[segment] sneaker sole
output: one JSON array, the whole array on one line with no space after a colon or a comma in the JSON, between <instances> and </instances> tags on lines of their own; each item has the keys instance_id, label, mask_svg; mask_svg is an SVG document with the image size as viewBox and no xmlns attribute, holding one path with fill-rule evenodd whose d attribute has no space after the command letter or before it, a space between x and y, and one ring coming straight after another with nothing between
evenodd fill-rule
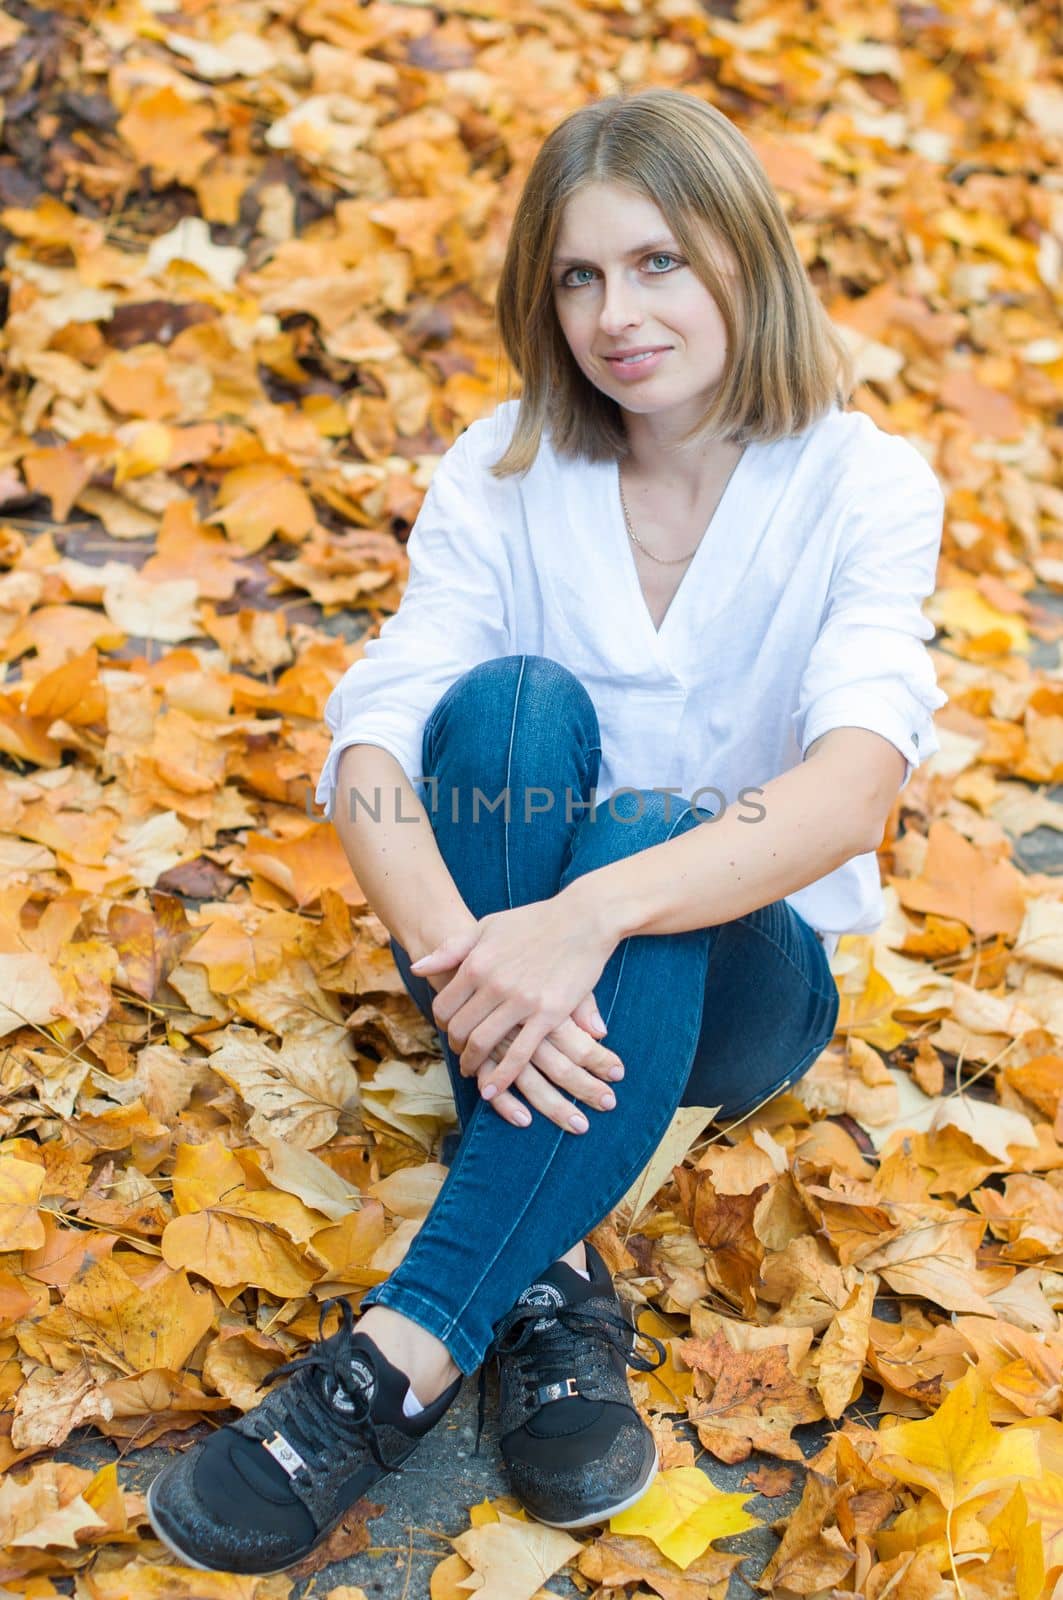
<instances>
[{"instance_id":1,"label":"sneaker sole","mask_svg":"<svg viewBox=\"0 0 1063 1600\"><path fill-rule=\"evenodd\" d=\"M561 1521L554 1519L547 1519L536 1513L532 1513L536 1520L550 1526L565 1530L578 1529L592 1526L628 1509L640 1500L654 1480L660 1468L660 1458L655 1446L653 1462L642 1484L630 1495L607 1508L579 1518Z\"/></svg>"}]
</instances>

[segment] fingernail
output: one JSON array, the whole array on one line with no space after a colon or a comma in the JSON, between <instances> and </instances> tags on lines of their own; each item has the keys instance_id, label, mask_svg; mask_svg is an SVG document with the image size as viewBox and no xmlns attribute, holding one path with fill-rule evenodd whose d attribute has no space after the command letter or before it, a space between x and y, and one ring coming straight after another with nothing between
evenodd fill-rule
<instances>
[{"instance_id":1,"label":"fingernail","mask_svg":"<svg viewBox=\"0 0 1063 1600\"><path fill-rule=\"evenodd\" d=\"M488 1083L483 1088L481 1092L483 1099L488 1101L495 1097L498 1091L496 1085L492 1083Z\"/></svg>"},{"instance_id":2,"label":"fingernail","mask_svg":"<svg viewBox=\"0 0 1063 1600\"><path fill-rule=\"evenodd\" d=\"M586 1118L581 1113L574 1113L569 1120L569 1125L574 1131L581 1132L586 1131L589 1126Z\"/></svg>"},{"instance_id":3,"label":"fingernail","mask_svg":"<svg viewBox=\"0 0 1063 1600\"><path fill-rule=\"evenodd\" d=\"M624 1076L624 1068L621 1066L614 1066L609 1069L608 1077L614 1082L621 1080Z\"/></svg>"},{"instance_id":4,"label":"fingernail","mask_svg":"<svg viewBox=\"0 0 1063 1600\"><path fill-rule=\"evenodd\" d=\"M616 1104L616 1098L611 1092L607 1092L600 1098L600 1104L603 1109L608 1110L614 1108Z\"/></svg>"},{"instance_id":5,"label":"fingernail","mask_svg":"<svg viewBox=\"0 0 1063 1600\"><path fill-rule=\"evenodd\" d=\"M604 1033L606 1030L606 1023L599 1013L596 1012L593 1019L598 1030Z\"/></svg>"},{"instance_id":6,"label":"fingernail","mask_svg":"<svg viewBox=\"0 0 1063 1600\"><path fill-rule=\"evenodd\" d=\"M514 1112L514 1118L517 1124L525 1127L530 1124L531 1118L529 1113L521 1109Z\"/></svg>"}]
</instances>

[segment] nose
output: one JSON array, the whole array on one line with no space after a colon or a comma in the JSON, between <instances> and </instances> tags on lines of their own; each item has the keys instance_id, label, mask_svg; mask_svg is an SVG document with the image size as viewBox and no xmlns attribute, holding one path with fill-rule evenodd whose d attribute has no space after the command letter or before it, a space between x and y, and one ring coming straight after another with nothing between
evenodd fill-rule
<instances>
[{"instance_id":1,"label":"nose","mask_svg":"<svg viewBox=\"0 0 1063 1600\"><path fill-rule=\"evenodd\" d=\"M634 285L620 273L605 282L600 314L600 327L604 333L612 336L622 330L641 323L638 286Z\"/></svg>"}]
</instances>

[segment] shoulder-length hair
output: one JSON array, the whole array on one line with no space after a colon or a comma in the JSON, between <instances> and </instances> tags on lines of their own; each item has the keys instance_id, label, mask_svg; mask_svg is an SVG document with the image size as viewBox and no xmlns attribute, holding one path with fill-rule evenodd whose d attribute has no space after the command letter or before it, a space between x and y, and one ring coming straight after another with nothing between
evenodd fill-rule
<instances>
[{"instance_id":1,"label":"shoulder-length hair","mask_svg":"<svg viewBox=\"0 0 1063 1600\"><path fill-rule=\"evenodd\" d=\"M518 200L495 296L499 335L511 368L521 380L520 402L511 441L491 470L498 479L531 467L547 427L558 455L592 461L624 458L629 448L618 403L589 382L572 355L556 314L551 266L565 202L592 181L616 183L647 197L661 210L690 263L718 304L728 337L724 371L704 411L682 442L705 436L741 442L773 440L802 431L836 404L845 405L856 382L851 357L806 274L777 195L751 144L722 112L696 95L666 87L609 95L578 109L552 130L537 153ZM712 248L720 242L732 258L734 277L721 272Z\"/></svg>"}]
</instances>

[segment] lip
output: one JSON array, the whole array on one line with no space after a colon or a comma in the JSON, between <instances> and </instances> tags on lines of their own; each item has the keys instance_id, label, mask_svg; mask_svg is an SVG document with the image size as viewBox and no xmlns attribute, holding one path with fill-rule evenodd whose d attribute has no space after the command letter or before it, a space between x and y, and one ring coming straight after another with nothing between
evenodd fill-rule
<instances>
[{"instance_id":1,"label":"lip","mask_svg":"<svg viewBox=\"0 0 1063 1600\"><path fill-rule=\"evenodd\" d=\"M616 352L606 353L603 359L613 361L636 355L660 352L671 347L636 347Z\"/></svg>"},{"instance_id":2,"label":"lip","mask_svg":"<svg viewBox=\"0 0 1063 1600\"><path fill-rule=\"evenodd\" d=\"M664 357L672 347L658 347L647 354L644 360L628 364L616 357L605 358L612 370L614 380L626 384L638 382L657 371Z\"/></svg>"}]
</instances>

